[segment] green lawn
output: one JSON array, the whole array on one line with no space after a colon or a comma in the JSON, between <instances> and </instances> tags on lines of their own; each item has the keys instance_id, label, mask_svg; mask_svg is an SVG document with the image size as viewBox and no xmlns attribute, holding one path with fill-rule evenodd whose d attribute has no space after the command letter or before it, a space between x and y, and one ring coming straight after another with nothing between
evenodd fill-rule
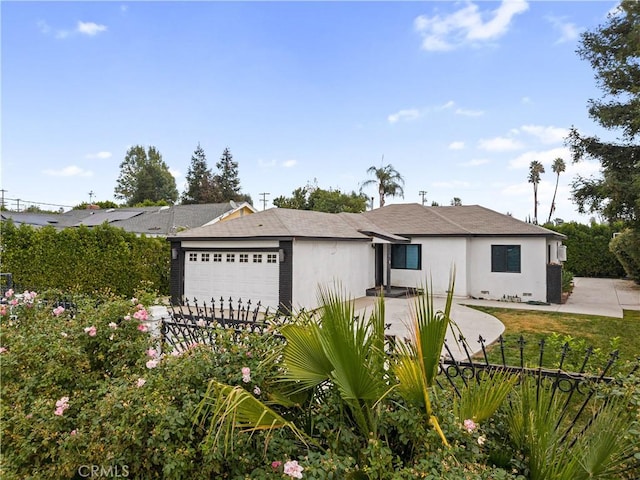
<instances>
[{"instance_id":1,"label":"green lawn","mask_svg":"<svg viewBox=\"0 0 640 480\"><path fill-rule=\"evenodd\" d=\"M507 364L520 365L520 345L518 341L522 335L525 341L524 348L525 365L538 367L541 339L545 339L545 348L543 358L543 366L557 368L560 357L560 347L568 340L571 349L564 362L563 370L576 370L581 367L587 347L591 346L595 349L587 370L598 371L607 361L611 352L617 348L620 357L615 364L615 371L629 371L628 362L636 361L640 356L640 311L624 310L624 318L618 318L526 310L479 307L472 307L494 316L504 323L505 356ZM494 345L489 349L489 361L501 363L502 355L498 347Z\"/></svg>"}]
</instances>

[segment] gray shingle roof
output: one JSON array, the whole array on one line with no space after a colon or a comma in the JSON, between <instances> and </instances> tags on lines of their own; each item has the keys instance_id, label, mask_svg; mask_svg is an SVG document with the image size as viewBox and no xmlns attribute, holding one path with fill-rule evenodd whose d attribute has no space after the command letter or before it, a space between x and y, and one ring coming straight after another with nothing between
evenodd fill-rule
<instances>
[{"instance_id":1,"label":"gray shingle roof","mask_svg":"<svg viewBox=\"0 0 640 480\"><path fill-rule=\"evenodd\" d=\"M375 224L398 235L405 236L464 236L487 235L541 236L563 236L557 232L529 223L514 218L477 205L428 207L415 203L410 204L395 204L365 212L361 214Z\"/></svg>"},{"instance_id":2,"label":"gray shingle roof","mask_svg":"<svg viewBox=\"0 0 640 480\"><path fill-rule=\"evenodd\" d=\"M121 228L131 233L166 236L180 230L201 226L213 221L225 214L234 210L240 205L230 202L223 203L194 205L179 205L163 207L137 207L93 210L89 209L73 210L60 214L46 214L3 212L2 219L12 218L16 224L22 223L37 226L53 225L57 228L78 227L82 225L90 227L100 225L106 222L110 225Z\"/></svg>"},{"instance_id":3,"label":"gray shingle roof","mask_svg":"<svg viewBox=\"0 0 640 480\"><path fill-rule=\"evenodd\" d=\"M249 216L186 231L173 236L180 239L221 238L292 238L296 237L319 238L364 239L374 236L392 241L406 241L405 237L428 236L554 236L563 237L562 235L542 227L524 222L477 205L441 207L427 207L415 204L396 204L359 214L344 213L334 214L310 211L275 208L259 212Z\"/></svg>"},{"instance_id":4,"label":"gray shingle roof","mask_svg":"<svg viewBox=\"0 0 640 480\"><path fill-rule=\"evenodd\" d=\"M271 208L248 216L197 228L179 233L175 237L188 238L257 238L290 238L297 237L353 239L366 240L368 236L360 232L348 221L344 215L302 210L275 208Z\"/></svg>"}]
</instances>

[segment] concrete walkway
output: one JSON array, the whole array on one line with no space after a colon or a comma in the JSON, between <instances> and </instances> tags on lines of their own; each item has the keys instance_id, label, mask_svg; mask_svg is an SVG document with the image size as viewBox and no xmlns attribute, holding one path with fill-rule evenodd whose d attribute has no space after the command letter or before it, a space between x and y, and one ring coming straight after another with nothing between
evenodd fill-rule
<instances>
[{"instance_id":1,"label":"concrete walkway","mask_svg":"<svg viewBox=\"0 0 640 480\"><path fill-rule=\"evenodd\" d=\"M629 280L617 279L602 279L578 277L574 279L574 289L565 304L536 305L524 303L505 302L464 298L454 298L451 316L458 328L469 344L471 354L481 350L478 338L482 336L487 344L492 343L504 332L504 325L496 318L467 306L481 306L514 309L522 309L605 316L623 318L623 310L640 310L640 286ZM414 304L413 299L385 298L386 323L391 324L388 334L402 339L410 336L408 323L411 317L411 309ZM355 300L356 313L371 314L376 297L362 297ZM450 331L447 336L447 342L455 359L466 359L466 353L458 345ZM434 297L434 306L436 310L443 310L445 303L444 297Z\"/></svg>"}]
</instances>

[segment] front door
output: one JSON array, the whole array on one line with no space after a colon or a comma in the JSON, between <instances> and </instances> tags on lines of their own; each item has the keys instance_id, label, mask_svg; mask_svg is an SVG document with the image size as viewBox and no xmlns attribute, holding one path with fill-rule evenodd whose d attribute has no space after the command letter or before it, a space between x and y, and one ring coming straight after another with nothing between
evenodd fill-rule
<instances>
[{"instance_id":1,"label":"front door","mask_svg":"<svg viewBox=\"0 0 640 480\"><path fill-rule=\"evenodd\" d=\"M375 244L375 286L380 286L384 285L384 267L385 261L383 253L383 244Z\"/></svg>"}]
</instances>

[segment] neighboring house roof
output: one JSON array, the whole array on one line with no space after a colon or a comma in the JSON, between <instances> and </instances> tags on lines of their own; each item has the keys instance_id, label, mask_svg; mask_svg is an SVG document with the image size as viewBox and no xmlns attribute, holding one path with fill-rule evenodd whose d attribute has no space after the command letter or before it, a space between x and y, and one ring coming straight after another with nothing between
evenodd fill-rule
<instances>
[{"instance_id":1,"label":"neighboring house roof","mask_svg":"<svg viewBox=\"0 0 640 480\"><path fill-rule=\"evenodd\" d=\"M409 241L406 237L429 236L554 236L565 238L561 234L536 225L530 224L479 206L426 207L416 203L414 204L394 204L360 214L346 213L335 214L303 210L275 208L258 212L250 216L212 225L205 226L178 233L172 237L182 240L195 239L306 238L367 239L373 237L382 240L396 243Z\"/></svg>"},{"instance_id":2,"label":"neighboring house roof","mask_svg":"<svg viewBox=\"0 0 640 480\"><path fill-rule=\"evenodd\" d=\"M241 210L251 213L256 211L254 207L245 202L237 205L234 201L225 203L144 207L136 207L109 209L93 209L73 210L60 214L46 214L2 212L2 219L11 218L17 224L28 224L36 226L42 226L51 225L58 228L78 227L82 225L90 227L97 226L106 223L132 233L159 236L167 236L181 230L196 227L218 221L235 212Z\"/></svg>"}]
</instances>

